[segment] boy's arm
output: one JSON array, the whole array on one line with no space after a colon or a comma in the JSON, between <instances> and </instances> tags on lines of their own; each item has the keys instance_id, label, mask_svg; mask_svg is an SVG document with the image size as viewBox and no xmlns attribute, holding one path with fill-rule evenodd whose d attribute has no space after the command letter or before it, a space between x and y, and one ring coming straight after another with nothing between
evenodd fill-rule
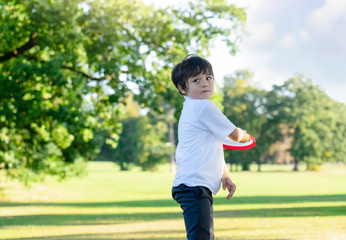
<instances>
[{"instance_id":1,"label":"boy's arm","mask_svg":"<svg viewBox=\"0 0 346 240\"><path fill-rule=\"evenodd\" d=\"M224 163L223 174L221 181L222 183L223 190L226 190L226 187L229 192L228 196L227 197L228 200L232 197L236 190L236 186L232 181L229 174L226 163Z\"/></svg>"},{"instance_id":2,"label":"boy's arm","mask_svg":"<svg viewBox=\"0 0 346 240\"><path fill-rule=\"evenodd\" d=\"M232 141L244 143L245 142L250 141L250 136L247 132L246 130L242 130L241 128L235 128L233 132L227 136L232 140Z\"/></svg>"}]
</instances>

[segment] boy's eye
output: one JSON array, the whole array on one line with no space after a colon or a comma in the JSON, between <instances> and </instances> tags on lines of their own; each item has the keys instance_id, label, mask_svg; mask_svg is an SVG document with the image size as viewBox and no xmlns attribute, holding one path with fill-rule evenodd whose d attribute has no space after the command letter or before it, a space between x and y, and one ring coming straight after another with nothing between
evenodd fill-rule
<instances>
[{"instance_id":1,"label":"boy's eye","mask_svg":"<svg viewBox=\"0 0 346 240\"><path fill-rule=\"evenodd\" d=\"M194 82L198 82L197 83L201 81L199 79L195 79Z\"/></svg>"},{"instance_id":2,"label":"boy's eye","mask_svg":"<svg viewBox=\"0 0 346 240\"><path fill-rule=\"evenodd\" d=\"M206 78L208 81L212 79L211 77L208 77Z\"/></svg>"}]
</instances>

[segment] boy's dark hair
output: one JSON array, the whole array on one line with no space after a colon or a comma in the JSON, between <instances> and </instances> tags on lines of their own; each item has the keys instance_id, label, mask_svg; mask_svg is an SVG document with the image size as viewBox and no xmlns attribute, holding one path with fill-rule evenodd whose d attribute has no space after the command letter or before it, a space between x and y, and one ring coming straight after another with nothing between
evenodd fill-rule
<instances>
[{"instance_id":1,"label":"boy's dark hair","mask_svg":"<svg viewBox=\"0 0 346 240\"><path fill-rule=\"evenodd\" d=\"M191 54L186 56L183 60L174 67L171 73L171 79L175 86L179 91L181 95L185 95L179 90L178 86L180 85L183 90L187 92L187 80L191 77L197 76L200 74L206 74L206 73L211 75L214 76L211 64L205 59L194 54Z\"/></svg>"}]
</instances>

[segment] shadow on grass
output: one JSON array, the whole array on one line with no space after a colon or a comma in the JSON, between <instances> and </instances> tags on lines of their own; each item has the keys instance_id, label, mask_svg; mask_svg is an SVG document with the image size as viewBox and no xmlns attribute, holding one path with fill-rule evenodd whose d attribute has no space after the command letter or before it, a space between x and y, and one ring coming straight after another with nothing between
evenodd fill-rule
<instances>
[{"instance_id":1,"label":"shadow on grass","mask_svg":"<svg viewBox=\"0 0 346 240\"><path fill-rule=\"evenodd\" d=\"M239 204L285 204L296 203L327 202L346 202L346 194L340 194L338 195L313 195L291 196L244 196L238 197L236 196L229 201L224 197L219 197L215 198L215 205Z\"/></svg>"},{"instance_id":2,"label":"shadow on grass","mask_svg":"<svg viewBox=\"0 0 346 240\"><path fill-rule=\"evenodd\" d=\"M99 208L122 207L126 208L131 207L138 207L142 208L149 207L173 207L178 205L173 199L163 199L161 200L149 200L127 201L101 202L32 202L0 202L0 207L26 207L30 206L41 207L70 207L93 208ZM286 196L235 196L229 201L224 197L215 197L214 205L245 204L269 204L294 203L317 202L346 202L346 194L342 194L338 195L320 195Z\"/></svg>"},{"instance_id":3,"label":"shadow on grass","mask_svg":"<svg viewBox=\"0 0 346 240\"><path fill-rule=\"evenodd\" d=\"M8 226L43 226L88 225L111 225L125 223L135 223L160 220L177 219L182 219L182 215L177 208L177 212L173 212L155 213L151 212L145 213L113 214L48 214L26 215L21 215L1 217L0 220L0 228L5 228ZM327 206L325 207L308 207L286 208L269 208L251 209L237 210L215 211L213 215L217 218L264 218L287 217L335 216L346 216L346 210L345 206Z\"/></svg>"},{"instance_id":4,"label":"shadow on grass","mask_svg":"<svg viewBox=\"0 0 346 240\"><path fill-rule=\"evenodd\" d=\"M170 199L164 199L162 200L148 200L121 202L106 202L84 203L46 203L40 202L34 203L26 202L0 202L0 207L11 213L11 207L21 207L25 213L25 207L56 207L60 208L69 207L76 207L91 208L93 212L89 214L85 208L82 214L66 214L66 209L60 214L44 214L44 210L40 210L41 214L29 212L23 215L4 216L0 217L0 229L9 226L37 226L92 225L110 225L114 224L142 222L159 220L178 219L182 219L182 215L177 203ZM262 196L234 197L230 202L223 198L216 197L215 201L215 205L265 204L256 209L215 211L215 218L264 218L287 217L335 216L346 216L346 206L333 206L309 207L311 206L288 208L276 208L275 204L285 203L318 202L346 202L346 195L313 195L309 196ZM100 208L152 208L154 209L146 212L141 211L137 212L136 209L131 210L127 213L109 213L95 213L95 209ZM173 211L164 212L160 211L156 212L155 210L161 207L172 207Z\"/></svg>"},{"instance_id":5,"label":"shadow on grass","mask_svg":"<svg viewBox=\"0 0 346 240\"><path fill-rule=\"evenodd\" d=\"M102 234L77 234L75 235L68 235L54 236L50 236L27 238L16 238L16 240L68 240L82 240L80 239L87 240L111 240L109 239L118 240L132 240L136 239L141 240L153 240L153 238L148 238L139 236L135 238L114 237L113 234L106 234L108 235ZM186 240L186 238L179 238L163 237L159 237L161 238L156 238L154 239L171 240ZM242 240L245 238L228 238L222 237L224 238L217 238L220 240ZM254 238L256 239L246 238L248 240L263 240L265 239ZM278 238L274 240L286 240L288 239Z\"/></svg>"},{"instance_id":6,"label":"shadow on grass","mask_svg":"<svg viewBox=\"0 0 346 240\"><path fill-rule=\"evenodd\" d=\"M36 237L20 238L16 238L16 240L79 240L83 239L84 240L107 240L111 239L116 240L132 240L136 239L145 240L151 240L154 238L148 238L137 236L135 237L137 238L131 238L117 237L113 235L115 234L77 234L73 235L69 235L51 236ZM186 238L170 238L160 237L160 239L173 240L182 240Z\"/></svg>"},{"instance_id":7,"label":"shadow on grass","mask_svg":"<svg viewBox=\"0 0 346 240\"><path fill-rule=\"evenodd\" d=\"M20 238L16 238L16 240L20 240L18 239L25 240L67 240L65 239L72 240L82 240L80 239L89 240L107 240L111 239L116 240L132 240L136 239L141 240L151 240L154 238L152 237L149 238L141 236L144 234L147 235L153 235L157 234L160 235L160 238L156 238L154 239L171 240L182 240L186 239L185 237L181 238L175 237L162 237L162 235L166 234L170 234L173 232L171 231L163 230L156 230L158 231L153 231L137 232L135 231L130 233L136 238L133 237L129 238L123 236L121 237L117 234L109 233L105 234L99 233L101 234L74 234L55 236L32 237ZM241 238L223 237L222 238L218 238L216 239L223 240L240 240L245 238ZM185 230L180 230L182 231L173 231L174 232L178 233L181 235L185 235ZM248 240L263 240L265 239L254 238L256 239L246 238ZM289 239L277 238L275 239L278 240L287 240Z\"/></svg>"},{"instance_id":8,"label":"shadow on grass","mask_svg":"<svg viewBox=\"0 0 346 240\"><path fill-rule=\"evenodd\" d=\"M122 238L112 237L112 235L106 236L94 234L92 235L86 235L82 234L84 235L65 235L53 237L46 237L22 238L16 238L16 240L68 240L82 240L80 239L87 240L107 240L111 239L116 240L136 240L134 239L143 240L153 240L153 238L138 237L134 238ZM171 240L186 240L186 238L179 238L159 237L161 238L156 238L154 239ZM223 240L244 240L244 238L228 238L222 237L224 238L218 238L216 239ZM266 239L261 239L257 238L253 239L249 238L245 238L248 240L268 240ZM274 240L287 240L289 239L277 238Z\"/></svg>"}]
</instances>

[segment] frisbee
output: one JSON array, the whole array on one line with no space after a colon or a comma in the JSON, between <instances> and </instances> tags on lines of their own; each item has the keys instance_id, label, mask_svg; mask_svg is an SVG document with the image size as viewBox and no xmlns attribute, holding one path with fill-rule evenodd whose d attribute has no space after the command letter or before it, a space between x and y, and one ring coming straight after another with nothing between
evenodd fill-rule
<instances>
[{"instance_id":1,"label":"frisbee","mask_svg":"<svg viewBox=\"0 0 346 240\"><path fill-rule=\"evenodd\" d=\"M227 137L224 139L223 144L223 148L227 149L236 150L245 150L250 149L256 146L256 142L254 137L250 135L250 140L244 143L236 142L233 141Z\"/></svg>"}]
</instances>

